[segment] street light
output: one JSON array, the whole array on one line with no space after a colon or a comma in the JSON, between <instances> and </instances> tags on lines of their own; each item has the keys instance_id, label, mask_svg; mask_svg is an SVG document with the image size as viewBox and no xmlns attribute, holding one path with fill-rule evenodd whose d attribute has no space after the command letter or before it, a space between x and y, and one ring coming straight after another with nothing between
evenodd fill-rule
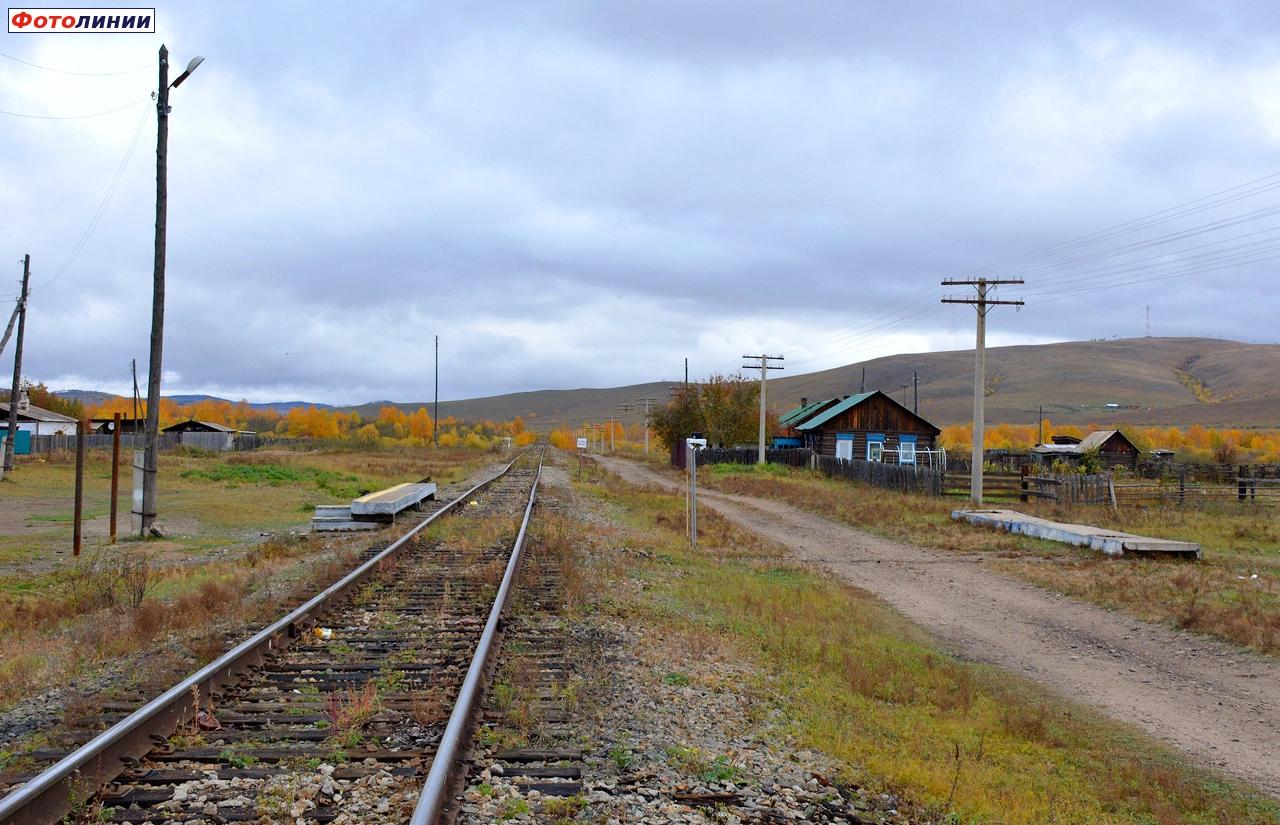
<instances>
[{"instance_id":1,"label":"street light","mask_svg":"<svg viewBox=\"0 0 1280 825\"><path fill-rule=\"evenodd\" d=\"M156 205L153 282L153 299L145 429L142 501L138 521L138 534L145 537L153 525L156 515L160 390L162 361L167 213L167 152L169 108L168 104L169 88L179 86L203 61L204 57L194 57L183 72L170 84L168 77L168 48L162 44L159 50L159 78L157 94Z\"/></svg>"}]
</instances>

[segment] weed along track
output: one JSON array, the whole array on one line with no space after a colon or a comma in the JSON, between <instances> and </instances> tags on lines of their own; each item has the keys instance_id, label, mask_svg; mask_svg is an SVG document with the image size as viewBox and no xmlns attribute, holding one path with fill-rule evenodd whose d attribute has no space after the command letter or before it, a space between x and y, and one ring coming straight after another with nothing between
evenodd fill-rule
<instances>
[{"instance_id":1,"label":"weed along track","mask_svg":"<svg viewBox=\"0 0 1280 825\"><path fill-rule=\"evenodd\" d=\"M432 504L409 533L392 543L367 549L358 568L318 596L140 708L105 707L103 718L114 725L72 753L33 752L31 770L0 789L0 823L52 823L69 814L79 820L143 823L256 821L370 823L434 822L459 781L453 766L470 733L477 696L492 668L500 615L512 589L541 471L541 455L526 452L498 476L446 504ZM554 584L534 579L532 598Z\"/></svg>"}]
</instances>

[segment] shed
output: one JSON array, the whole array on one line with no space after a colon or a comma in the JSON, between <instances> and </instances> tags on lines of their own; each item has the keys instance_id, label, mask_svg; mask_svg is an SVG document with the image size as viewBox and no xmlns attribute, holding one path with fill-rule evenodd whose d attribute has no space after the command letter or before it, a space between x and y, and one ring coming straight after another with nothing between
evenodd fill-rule
<instances>
[{"instance_id":1,"label":"shed","mask_svg":"<svg viewBox=\"0 0 1280 825\"><path fill-rule=\"evenodd\" d=\"M1031 450L1033 458L1040 463L1050 463L1055 460L1063 460L1074 463L1079 462L1086 453L1096 450L1102 467L1109 469L1120 466L1132 469L1136 467L1140 454L1138 449L1120 430L1102 430L1091 432L1076 444L1041 444Z\"/></svg>"},{"instance_id":2,"label":"shed","mask_svg":"<svg viewBox=\"0 0 1280 825\"><path fill-rule=\"evenodd\" d=\"M77 421L71 417L35 406L25 402L25 395L20 397L18 405L18 431L29 432L32 436L53 435L75 435ZM10 407L8 402L0 402L0 431L6 431L10 417Z\"/></svg>"},{"instance_id":3,"label":"shed","mask_svg":"<svg viewBox=\"0 0 1280 825\"><path fill-rule=\"evenodd\" d=\"M819 455L849 460L886 461L905 464L916 464L919 451L934 451L941 430L880 390L828 400L822 410L796 425L795 429Z\"/></svg>"},{"instance_id":4,"label":"shed","mask_svg":"<svg viewBox=\"0 0 1280 825\"><path fill-rule=\"evenodd\" d=\"M228 450L234 446L236 438L241 435L253 435L254 433L239 430L219 424L191 419L163 428L163 432L179 434L181 444L216 450Z\"/></svg>"}]
</instances>

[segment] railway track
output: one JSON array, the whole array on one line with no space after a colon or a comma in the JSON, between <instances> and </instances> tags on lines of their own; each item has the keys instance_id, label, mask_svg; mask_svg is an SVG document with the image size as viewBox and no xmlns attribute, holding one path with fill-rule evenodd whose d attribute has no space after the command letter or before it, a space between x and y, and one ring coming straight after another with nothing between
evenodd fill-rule
<instances>
[{"instance_id":1,"label":"railway track","mask_svg":"<svg viewBox=\"0 0 1280 825\"><path fill-rule=\"evenodd\" d=\"M71 753L36 752L28 756L49 765L0 788L0 823L54 823L67 817L96 822L160 823L239 822L433 823L446 813L461 778L456 764L472 730L477 700L493 668L505 606L514 587L541 470L541 454L526 453L499 474L450 502L432 505L406 534L389 544L368 549L355 569L317 596L136 710L107 706L102 713L115 724ZM421 529L452 512L439 541L422 540Z\"/></svg>"}]
</instances>

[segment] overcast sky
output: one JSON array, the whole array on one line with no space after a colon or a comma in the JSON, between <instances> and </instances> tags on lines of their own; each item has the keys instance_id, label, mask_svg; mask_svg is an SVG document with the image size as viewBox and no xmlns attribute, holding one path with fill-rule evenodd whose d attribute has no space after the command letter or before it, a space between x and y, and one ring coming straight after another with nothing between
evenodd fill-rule
<instances>
[{"instance_id":1,"label":"overcast sky","mask_svg":"<svg viewBox=\"0 0 1280 825\"><path fill-rule=\"evenodd\" d=\"M737 369L742 352L784 353L790 375L892 353L972 347L973 309L940 304L943 277L1025 274L1027 285L1000 291L1029 305L991 313L991 345L1143 335L1148 304L1153 333L1275 341L1280 230L1280 118L1280 35L1273 5L1194 2L1032 4L803 2L583 2L158 4L158 35L4 34L0 47L0 111L65 118L128 107L99 117L49 120L0 115L0 232L6 301L17 294L23 252L34 257L25 372L55 386L127 391L131 357L145 382L153 241L156 49L167 42L175 75L197 53L208 60L171 98L166 393L203 392L253 400L422 400L430 398L432 335L440 334L442 399L553 387L603 386L679 377L687 355L693 376ZM1155 217L1071 244L1072 239L1159 212Z\"/></svg>"}]
</instances>

